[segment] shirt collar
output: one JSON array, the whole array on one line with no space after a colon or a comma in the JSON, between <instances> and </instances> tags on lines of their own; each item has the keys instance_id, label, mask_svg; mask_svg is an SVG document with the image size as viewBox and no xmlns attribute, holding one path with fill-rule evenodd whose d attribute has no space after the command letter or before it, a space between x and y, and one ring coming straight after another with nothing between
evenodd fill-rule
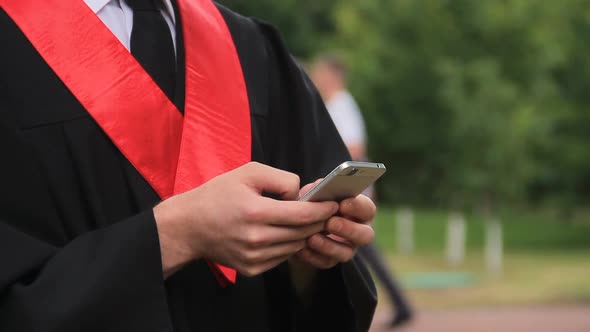
<instances>
[{"instance_id":1,"label":"shirt collar","mask_svg":"<svg viewBox=\"0 0 590 332\"><path fill-rule=\"evenodd\" d=\"M92 11L96 14L103 8L112 0L84 0L85 2Z\"/></svg>"},{"instance_id":2,"label":"shirt collar","mask_svg":"<svg viewBox=\"0 0 590 332\"><path fill-rule=\"evenodd\" d=\"M119 0L84 0L85 2L96 15L100 10L101 10L109 3L112 1L121 1ZM173 22L175 22L176 21L173 7L171 1L172 0L164 0L165 7L169 16L172 18Z\"/></svg>"}]
</instances>

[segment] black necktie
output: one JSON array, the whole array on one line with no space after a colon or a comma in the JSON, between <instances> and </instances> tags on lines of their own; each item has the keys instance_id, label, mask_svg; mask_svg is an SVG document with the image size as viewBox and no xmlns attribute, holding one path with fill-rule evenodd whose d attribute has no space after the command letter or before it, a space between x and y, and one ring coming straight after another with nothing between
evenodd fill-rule
<instances>
[{"instance_id":1,"label":"black necktie","mask_svg":"<svg viewBox=\"0 0 590 332\"><path fill-rule=\"evenodd\" d=\"M171 100L174 100L176 76L176 61L174 47L170 29L160 11L163 5L162 0L126 0L133 11L133 25L130 42L131 52L153 79Z\"/></svg>"}]
</instances>

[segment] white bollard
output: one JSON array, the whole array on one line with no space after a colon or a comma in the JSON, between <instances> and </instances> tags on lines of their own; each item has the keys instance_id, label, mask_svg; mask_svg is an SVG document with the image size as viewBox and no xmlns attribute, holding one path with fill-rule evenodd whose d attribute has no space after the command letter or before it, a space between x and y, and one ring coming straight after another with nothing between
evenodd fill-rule
<instances>
[{"instance_id":1,"label":"white bollard","mask_svg":"<svg viewBox=\"0 0 590 332\"><path fill-rule=\"evenodd\" d=\"M486 263L488 272L492 274L497 275L501 274L503 269L503 246L502 225L500 221L496 219L492 219L486 223L486 234L485 251Z\"/></svg>"},{"instance_id":2,"label":"white bollard","mask_svg":"<svg viewBox=\"0 0 590 332\"><path fill-rule=\"evenodd\" d=\"M396 217L397 223L398 250L401 254L408 255L412 254L414 247L414 216L413 211L409 208L402 208L398 210Z\"/></svg>"},{"instance_id":3,"label":"white bollard","mask_svg":"<svg viewBox=\"0 0 590 332\"><path fill-rule=\"evenodd\" d=\"M450 213L447 228L447 260L450 265L455 266L461 265L464 261L465 256L466 234L466 224L465 219L462 213L454 212L455 213Z\"/></svg>"}]
</instances>

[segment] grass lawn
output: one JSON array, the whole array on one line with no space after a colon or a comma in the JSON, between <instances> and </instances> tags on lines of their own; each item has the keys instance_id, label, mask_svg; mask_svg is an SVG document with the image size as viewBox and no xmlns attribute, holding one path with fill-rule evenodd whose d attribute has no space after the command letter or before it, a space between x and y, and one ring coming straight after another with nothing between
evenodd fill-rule
<instances>
[{"instance_id":1,"label":"grass lawn","mask_svg":"<svg viewBox=\"0 0 590 332\"><path fill-rule=\"evenodd\" d=\"M377 245L384 250L396 272L406 285L416 286L416 279L436 273L465 273L473 282L462 287L440 288L434 289L412 288L408 290L412 300L420 308L430 308L569 303L590 303L590 223L581 222L566 224L558 222L547 216L528 214L502 216L505 252L503 274L495 276L486 273L483 251L484 225L481 219L468 217L467 236L467 256L464 264L458 267L450 267L445 260L446 219L448 214L434 211L417 211L415 218L415 252L407 257L396 253L395 215L392 209L381 209L375 225L377 236Z\"/></svg>"}]
</instances>

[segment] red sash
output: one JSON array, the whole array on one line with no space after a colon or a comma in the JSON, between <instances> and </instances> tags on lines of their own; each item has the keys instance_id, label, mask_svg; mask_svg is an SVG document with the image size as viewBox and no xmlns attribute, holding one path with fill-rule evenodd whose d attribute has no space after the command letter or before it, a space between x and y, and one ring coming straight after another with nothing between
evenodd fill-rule
<instances>
[{"instance_id":1,"label":"red sash","mask_svg":"<svg viewBox=\"0 0 590 332\"><path fill-rule=\"evenodd\" d=\"M222 16L211 0L178 0L184 37L184 44L186 55L186 101L184 117L129 52L82 0L0 0L0 5L14 21L48 64L118 148L163 199L192 189L217 176L247 163L251 158L251 135L248 97L241 67L232 37ZM235 282L236 270L216 264L210 264L220 283Z\"/></svg>"}]
</instances>

